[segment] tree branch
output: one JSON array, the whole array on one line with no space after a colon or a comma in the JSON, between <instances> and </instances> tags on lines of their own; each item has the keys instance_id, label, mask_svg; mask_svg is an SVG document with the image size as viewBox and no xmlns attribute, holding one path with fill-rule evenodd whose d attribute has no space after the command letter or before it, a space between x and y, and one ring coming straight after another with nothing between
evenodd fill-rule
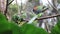
<instances>
[{"instance_id":1,"label":"tree branch","mask_svg":"<svg viewBox=\"0 0 60 34\"><path fill-rule=\"evenodd\" d=\"M58 15L54 15L45 17L41 17L40 19L35 19L38 20L39 20L51 18L60 16L60 14L56 14Z\"/></svg>"},{"instance_id":2,"label":"tree branch","mask_svg":"<svg viewBox=\"0 0 60 34\"><path fill-rule=\"evenodd\" d=\"M36 18L35 20L39 20L51 18L60 16L60 14L55 15L49 16L38 18L40 19ZM24 19L24 21L28 22L30 20Z\"/></svg>"},{"instance_id":3,"label":"tree branch","mask_svg":"<svg viewBox=\"0 0 60 34\"><path fill-rule=\"evenodd\" d=\"M6 14L8 9L8 6L15 0L12 0L9 4L8 1L10 0L7 0L6 3L6 8L4 12L4 14L7 18Z\"/></svg>"},{"instance_id":4,"label":"tree branch","mask_svg":"<svg viewBox=\"0 0 60 34\"><path fill-rule=\"evenodd\" d=\"M9 3L7 4L9 5L15 0L13 0Z\"/></svg>"},{"instance_id":5,"label":"tree branch","mask_svg":"<svg viewBox=\"0 0 60 34\"><path fill-rule=\"evenodd\" d=\"M48 2L51 6L52 7L57 11L58 11L51 3L47 0Z\"/></svg>"},{"instance_id":6,"label":"tree branch","mask_svg":"<svg viewBox=\"0 0 60 34\"><path fill-rule=\"evenodd\" d=\"M4 12L5 17L7 12L8 6L8 0L6 2L6 8Z\"/></svg>"}]
</instances>

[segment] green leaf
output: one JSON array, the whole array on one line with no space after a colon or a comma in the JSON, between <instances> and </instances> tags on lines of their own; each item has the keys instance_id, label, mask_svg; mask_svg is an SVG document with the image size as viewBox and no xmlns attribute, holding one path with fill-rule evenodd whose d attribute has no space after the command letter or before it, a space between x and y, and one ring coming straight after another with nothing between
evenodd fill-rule
<instances>
[{"instance_id":1,"label":"green leaf","mask_svg":"<svg viewBox=\"0 0 60 34\"><path fill-rule=\"evenodd\" d=\"M35 25L30 24L26 24L22 26L21 29L22 33L25 34L47 34L47 33L44 29L33 26Z\"/></svg>"},{"instance_id":2,"label":"green leaf","mask_svg":"<svg viewBox=\"0 0 60 34\"><path fill-rule=\"evenodd\" d=\"M9 22L8 22L3 14L0 14L0 34L8 34L12 33L13 34L20 34L21 32L20 33L20 28L17 24Z\"/></svg>"}]
</instances>

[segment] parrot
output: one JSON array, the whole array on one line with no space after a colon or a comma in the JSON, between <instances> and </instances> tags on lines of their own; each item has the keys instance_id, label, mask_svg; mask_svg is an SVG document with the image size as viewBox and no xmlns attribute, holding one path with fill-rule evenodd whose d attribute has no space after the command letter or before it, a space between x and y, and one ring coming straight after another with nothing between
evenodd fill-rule
<instances>
[{"instance_id":1,"label":"parrot","mask_svg":"<svg viewBox=\"0 0 60 34\"><path fill-rule=\"evenodd\" d=\"M33 11L35 14L43 13L44 11L48 9L46 6L34 6Z\"/></svg>"}]
</instances>

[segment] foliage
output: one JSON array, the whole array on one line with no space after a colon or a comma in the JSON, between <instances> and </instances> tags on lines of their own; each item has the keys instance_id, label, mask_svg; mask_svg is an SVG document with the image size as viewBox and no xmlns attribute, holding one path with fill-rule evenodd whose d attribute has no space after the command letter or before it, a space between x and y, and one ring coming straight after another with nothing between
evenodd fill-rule
<instances>
[{"instance_id":1,"label":"foliage","mask_svg":"<svg viewBox=\"0 0 60 34\"><path fill-rule=\"evenodd\" d=\"M4 15L0 14L0 34L12 34L10 33L15 34L20 34L21 32L20 33L20 29L15 23L11 23L6 20Z\"/></svg>"},{"instance_id":2,"label":"foliage","mask_svg":"<svg viewBox=\"0 0 60 34\"><path fill-rule=\"evenodd\" d=\"M12 5L12 3L9 7L9 10L11 10L16 13L18 10L18 6L16 4Z\"/></svg>"},{"instance_id":3,"label":"foliage","mask_svg":"<svg viewBox=\"0 0 60 34\"><path fill-rule=\"evenodd\" d=\"M16 24L11 22L8 22L5 17L5 16L0 13L0 34L48 34L44 29L40 28L37 27L31 24L25 24L20 27ZM51 34L60 34L60 22L59 20L55 27L51 30Z\"/></svg>"},{"instance_id":4,"label":"foliage","mask_svg":"<svg viewBox=\"0 0 60 34\"><path fill-rule=\"evenodd\" d=\"M31 20L30 19L28 23L33 23L33 21L37 18L42 16L42 13L37 14L39 15L35 15Z\"/></svg>"},{"instance_id":5,"label":"foliage","mask_svg":"<svg viewBox=\"0 0 60 34\"><path fill-rule=\"evenodd\" d=\"M0 34L47 34L47 32L41 28L36 27L33 25L29 24L25 24L22 26L21 27L17 26L17 24L10 22L9 22L6 20L4 15L0 14Z\"/></svg>"},{"instance_id":6,"label":"foliage","mask_svg":"<svg viewBox=\"0 0 60 34\"><path fill-rule=\"evenodd\" d=\"M29 0L30 3L32 0Z\"/></svg>"},{"instance_id":7,"label":"foliage","mask_svg":"<svg viewBox=\"0 0 60 34\"><path fill-rule=\"evenodd\" d=\"M24 21L22 17L20 15L16 14L12 17L12 21L13 21L18 24L22 22L23 21Z\"/></svg>"},{"instance_id":8,"label":"foliage","mask_svg":"<svg viewBox=\"0 0 60 34\"><path fill-rule=\"evenodd\" d=\"M54 28L52 29L51 34L60 34L60 20L58 20L58 22Z\"/></svg>"},{"instance_id":9,"label":"foliage","mask_svg":"<svg viewBox=\"0 0 60 34\"><path fill-rule=\"evenodd\" d=\"M47 33L44 29L33 26L35 25L30 24L26 24L22 26L21 29L22 33L25 34L47 34Z\"/></svg>"},{"instance_id":10,"label":"foliage","mask_svg":"<svg viewBox=\"0 0 60 34\"><path fill-rule=\"evenodd\" d=\"M26 11L21 11L21 15L22 14L21 16L24 20L27 16Z\"/></svg>"},{"instance_id":11,"label":"foliage","mask_svg":"<svg viewBox=\"0 0 60 34\"><path fill-rule=\"evenodd\" d=\"M37 2L40 0L35 0ZM30 3L32 0L29 0Z\"/></svg>"},{"instance_id":12,"label":"foliage","mask_svg":"<svg viewBox=\"0 0 60 34\"><path fill-rule=\"evenodd\" d=\"M58 1L59 4L60 2L60 0L56 0Z\"/></svg>"},{"instance_id":13,"label":"foliage","mask_svg":"<svg viewBox=\"0 0 60 34\"><path fill-rule=\"evenodd\" d=\"M15 4L10 4L8 8L8 13L11 17L12 16L16 13L18 12L18 6Z\"/></svg>"}]
</instances>

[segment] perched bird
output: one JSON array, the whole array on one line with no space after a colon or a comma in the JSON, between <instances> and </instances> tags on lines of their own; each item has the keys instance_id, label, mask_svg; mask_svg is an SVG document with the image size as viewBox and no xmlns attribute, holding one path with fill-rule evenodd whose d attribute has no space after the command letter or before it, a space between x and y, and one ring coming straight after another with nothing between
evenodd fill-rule
<instances>
[{"instance_id":1,"label":"perched bird","mask_svg":"<svg viewBox=\"0 0 60 34\"><path fill-rule=\"evenodd\" d=\"M36 15L41 14L42 12L42 15L38 18L43 17L43 14L48 8L44 6L34 6L33 11ZM43 20L38 20L39 24L39 26L40 28L43 22Z\"/></svg>"},{"instance_id":2,"label":"perched bird","mask_svg":"<svg viewBox=\"0 0 60 34\"><path fill-rule=\"evenodd\" d=\"M43 12L48 9L49 8L47 8L44 6L34 6L33 11L35 14L38 14Z\"/></svg>"}]
</instances>

